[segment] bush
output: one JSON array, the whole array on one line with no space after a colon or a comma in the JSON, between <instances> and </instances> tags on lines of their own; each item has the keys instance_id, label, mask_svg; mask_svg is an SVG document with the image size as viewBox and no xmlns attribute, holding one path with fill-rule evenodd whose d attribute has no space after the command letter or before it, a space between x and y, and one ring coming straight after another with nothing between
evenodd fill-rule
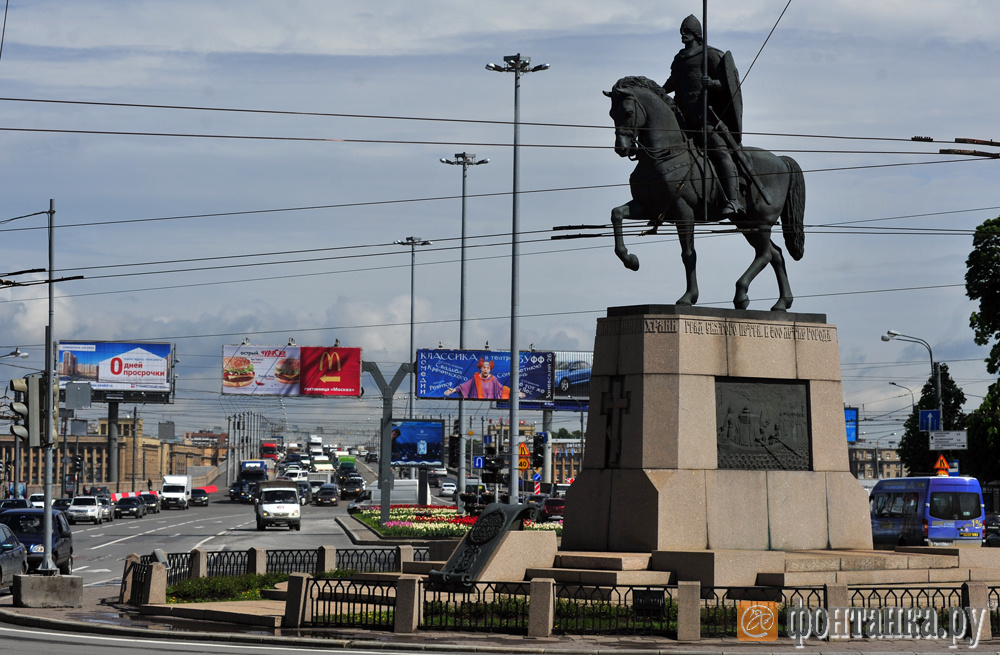
<instances>
[{"instance_id":1,"label":"bush","mask_svg":"<svg viewBox=\"0 0 1000 655\"><path fill-rule=\"evenodd\" d=\"M261 589L274 588L276 584L289 580L286 573L268 573L263 575L254 574L226 577L196 578L181 581L167 588L166 594L168 603L216 602L238 600L261 600Z\"/></svg>"}]
</instances>

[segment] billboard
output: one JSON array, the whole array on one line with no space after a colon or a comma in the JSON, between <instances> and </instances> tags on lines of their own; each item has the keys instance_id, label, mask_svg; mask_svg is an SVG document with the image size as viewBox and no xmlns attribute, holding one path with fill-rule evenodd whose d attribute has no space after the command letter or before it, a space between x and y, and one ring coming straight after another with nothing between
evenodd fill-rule
<instances>
[{"instance_id":1,"label":"billboard","mask_svg":"<svg viewBox=\"0 0 1000 655\"><path fill-rule=\"evenodd\" d=\"M427 466L440 467L444 465L443 441L444 425L441 420L394 420L391 429L391 464L395 466Z\"/></svg>"},{"instance_id":2,"label":"billboard","mask_svg":"<svg viewBox=\"0 0 1000 655\"><path fill-rule=\"evenodd\" d=\"M564 398L579 399L585 401L589 400L591 371L593 360L593 351L555 351L554 393L557 398Z\"/></svg>"},{"instance_id":3,"label":"billboard","mask_svg":"<svg viewBox=\"0 0 1000 655\"><path fill-rule=\"evenodd\" d=\"M510 362L510 353L501 351L428 349L417 351L417 381L416 394L418 398L459 400L464 399L500 400L509 398ZM520 398L531 400L551 400L553 375L555 358L552 352L520 352L519 365L519 384Z\"/></svg>"},{"instance_id":4,"label":"billboard","mask_svg":"<svg viewBox=\"0 0 1000 655\"><path fill-rule=\"evenodd\" d=\"M224 345L222 360L222 393L236 395L331 396L361 396L361 348L285 346Z\"/></svg>"},{"instance_id":5,"label":"billboard","mask_svg":"<svg viewBox=\"0 0 1000 655\"><path fill-rule=\"evenodd\" d=\"M111 401L169 403L172 386L173 370L172 344L160 343L78 341L58 342L56 367L61 393L65 393L67 382L89 382L92 390L91 400L98 402Z\"/></svg>"},{"instance_id":6,"label":"billboard","mask_svg":"<svg viewBox=\"0 0 1000 655\"><path fill-rule=\"evenodd\" d=\"M858 423L859 417L858 408L854 407L844 407L845 416L846 436L847 441L852 443L857 441L858 429Z\"/></svg>"}]
</instances>

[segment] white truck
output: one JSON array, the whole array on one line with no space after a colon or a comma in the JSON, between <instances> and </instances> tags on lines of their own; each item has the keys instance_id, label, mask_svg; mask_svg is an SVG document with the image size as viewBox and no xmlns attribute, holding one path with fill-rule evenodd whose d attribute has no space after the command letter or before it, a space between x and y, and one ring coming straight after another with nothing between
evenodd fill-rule
<instances>
[{"instance_id":1,"label":"white truck","mask_svg":"<svg viewBox=\"0 0 1000 655\"><path fill-rule=\"evenodd\" d=\"M267 526L276 525L287 525L289 529L301 530L300 498L298 488L294 481L286 480L270 480L260 483L254 500L257 531L263 531Z\"/></svg>"},{"instance_id":2,"label":"white truck","mask_svg":"<svg viewBox=\"0 0 1000 655\"><path fill-rule=\"evenodd\" d=\"M188 509L190 504L192 485L192 478L188 475L163 475L163 481L160 497L161 508L166 509L172 507L177 507L184 510Z\"/></svg>"}]
</instances>

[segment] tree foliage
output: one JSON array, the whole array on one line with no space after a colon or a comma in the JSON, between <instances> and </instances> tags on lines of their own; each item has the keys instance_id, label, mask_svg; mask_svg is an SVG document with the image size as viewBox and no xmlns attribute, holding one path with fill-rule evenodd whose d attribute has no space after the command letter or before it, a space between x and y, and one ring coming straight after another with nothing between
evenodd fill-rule
<instances>
[{"instance_id":1,"label":"tree foliage","mask_svg":"<svg viewBox=\"0 0 1000 655\"><path fill-rule=\"evenodd\" d=\"M974 235L973 248L967 260L966 285L967 296L972 300L979 302L979 309L971 314L970 325L973 329L975 342L979 345L992 345L986 364L989 373L996 374L1000 368L1000 217L986 221L977 227Z\"/></svg>"},{"instance_id":2,"label":"tree foliage","mask_svg":"<svg viewBox=\"0 0 1000 655\"><path fill-rule=\"evenodd\" d=\"M967 417L966 424L968 435L968 454L962 461L961 472L977 478L983 483L1000 479L1000 383L994 383L989 389L980 406Z\"/></svg>"},{"instance_id":3,"label":"tree foliage","mask_svg":"<svg viewBox=\"0 0 1000 655\"><path fill-rule=\"evenodd\" d=\"M940 453L929 449L929 433L919 431L919 410L936 409L934 380L932 376L924 385L916 408L904 424L905 433L900 442L898 451L902 462L912 476L927 475L934 475L934 465ZM964 392L959 388L949 374L947 364L940 363L941 375L943 416L942 421L942 430L946 431L961 430L965 428L967 416L961 411L966 399ZM967 455L967 459L975 459L970 449Z\"/></svg>"}]
</instances>

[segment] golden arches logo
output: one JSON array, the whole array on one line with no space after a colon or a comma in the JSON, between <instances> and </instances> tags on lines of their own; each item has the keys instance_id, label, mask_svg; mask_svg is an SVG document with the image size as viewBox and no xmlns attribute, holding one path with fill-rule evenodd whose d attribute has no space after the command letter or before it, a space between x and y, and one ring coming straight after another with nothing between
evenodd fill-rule
<instances>
[{"instance_id":1,"label":"golden arches logo","mask_svg":"<svg viewBox=\"0 0 1000 655\"><path fill-rule=\"evenodd\" d=\"M320 379L325 382L341 382L341 377L339 374L343 369L343 364L339 352L333 350L329 350L322 353L319 363L319 369L321 374ZM339 375L326 375L327 370L337 373Z\"/></svg>"}]
</instances>

